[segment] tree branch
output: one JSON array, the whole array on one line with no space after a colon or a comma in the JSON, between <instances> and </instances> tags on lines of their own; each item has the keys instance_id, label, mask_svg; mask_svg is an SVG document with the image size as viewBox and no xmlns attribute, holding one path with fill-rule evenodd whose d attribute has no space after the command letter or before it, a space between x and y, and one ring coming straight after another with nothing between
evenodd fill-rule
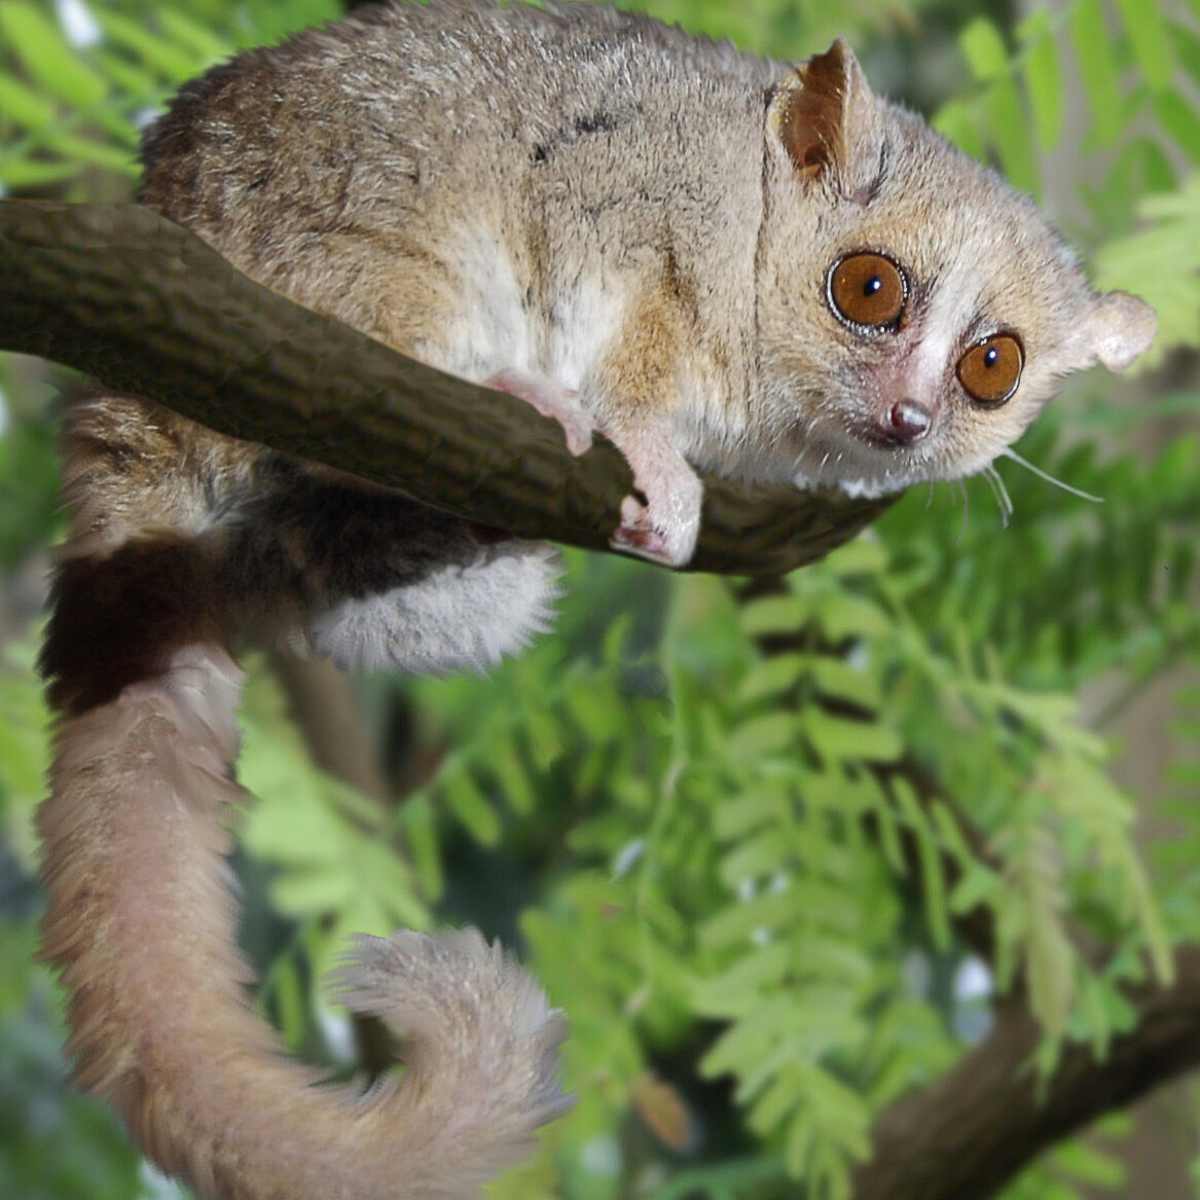
<instances>
[{"instance_id":1,"label":"tree branch","mask_svg":"<svg viewBox=\"0 0 1200 1200\"><path fill-rule=\"evenodd\" d=\"M1127 993L1139 1016L1137 1027L1114 1040L1104 1061L1098 1061L1090 1044L1067 1043L1057 1070L1042 1089L1028 1063L1042 1034L1022 1004L1010 1003L1000 1008L992 1032L934 1084L902 1096L881 1115L874 1128L872 1157L855 1174L854 1200L988 1200L1040 1152L1105 1113L1122 1107L1200 1064L1200 948L1186 948L1176 956L1177 980L1169 989L1146 984Z\"/></svg>"},{"instance_id":2,"label":"tree branch","mask_svg":"<svg viewBox=\"0 0 1200 1200\"><path fill-rule=\"evenodd\" d=\"M293 303L250 280L189 231L138 205L74 205L0 200L0 348L39 355L84 371L117 390L149 398L225 434L248 439L397 488L424 503L521 535L605 550L631 477L622 456L606 441L578 460L567 454L559 428L511 396L481 388L417 363L348 326ZM783 488L751 494L727 481L707 478L703 530L692 569L747 574L786 572L820 557L873 520L889 503Z\"/></svg>"},{"instance_id":3,"label":"tree branch","mask_svg":"<svg viewBox=\"0 0 1200 1200\"><path fill-rule=\"evenodd\" d=\"M325 659L300 657L287 651L275 650L269 656L271 666L285 693L292 718L299 729L314 765L329 775L346 783L390 809L392 802L389 787L380 766L378 748L368 732L347 675Z\"/></svg>"}]
</instances>

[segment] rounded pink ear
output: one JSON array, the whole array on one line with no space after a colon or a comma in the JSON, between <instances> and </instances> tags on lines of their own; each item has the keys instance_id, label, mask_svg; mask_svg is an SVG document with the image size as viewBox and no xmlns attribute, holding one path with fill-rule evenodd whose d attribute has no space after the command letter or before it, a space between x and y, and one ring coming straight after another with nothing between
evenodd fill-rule
<instances>
[{"instance_id":1,"label":"rounded pink ear","mask_svg":"<svg viewBox=\"0 0 1200 1200\"><path fill-rule=\"evenodd\" d=\"M1151 345L1157 329L1157 318L1154 308L1137 297L1123 291L1114 291L1098 296L1088 323L1088 335L1094 357L1111 371L1118 371L1127 367Z\"/></svg>"}]
</instances>

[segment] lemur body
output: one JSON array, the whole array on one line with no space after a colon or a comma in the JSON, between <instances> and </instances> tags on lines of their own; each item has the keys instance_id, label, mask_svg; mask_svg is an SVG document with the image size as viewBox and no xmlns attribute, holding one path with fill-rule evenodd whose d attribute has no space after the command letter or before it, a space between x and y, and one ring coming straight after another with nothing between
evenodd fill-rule
<instances>
[{"instance_id":1,"label":"lemur body","mask_svg":"<svg viewBox=\"0 0 1200 1200\"><path fill-rule=\"evenodd\" d=\"M1028 425L1060 375L1094 362L1121 367L1148 342L1154 320L1131 296L1097 296L1033 207L906 113L874 97L843 43L796 69L750 58L636 17L589 7L499 9L461 2L381 8L236 59L187 87L145 137L142 201L191 228L256 280L437 366L514 392L559 419L576 453L598 428L625 453L636 475L613 545L673 565L688 560L700 525L699 467L749 480L834 483L867 494L980 470ZM548 547L495 537L390 492L211 433L154 405L98 390L71 411L64 440L70 524L43 661L60 721L51 795L41 813L49 899L44 954L63 969L80 1083L113 1101L154 1161L220 1200L425 1200L470 1196L566 1104L553 1079L561 1022L526 975L472 934L361 941L340 980L348 999L410 1037L407 1077L360 1099L312 1086L312 1072L284 1061L245 1003L224 856L240 794L232 779L241 644L285 641L355 664L435 671L490 664L548 625L557 569Z\"/></svg>"}]
</instances>

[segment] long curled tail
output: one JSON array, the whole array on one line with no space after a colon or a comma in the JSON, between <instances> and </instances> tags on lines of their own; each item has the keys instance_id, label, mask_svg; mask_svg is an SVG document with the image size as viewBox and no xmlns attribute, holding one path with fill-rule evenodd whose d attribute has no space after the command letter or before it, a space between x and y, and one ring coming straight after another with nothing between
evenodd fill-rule
<instances>
[{"instance_id":1,"label":"long curled tail","mask_svg":"<svg viewBox=\"0 0 1200 1200\"><path fill-rule=\"evenodd\" d=\"M78 539L59 575L43 663L59 715L50 796L39 813L48 900L42 955L60 969L69 997L70 1045L79 1085L113 1103L151 1159L211 1200L433 1200L476 1196L481 1182L528 1149L534 1130L568 1106L555 1081L556 1053L565 1025L529 976L475 931L359 939L335 980L340 994L360 1011L378 1016L407 1041L405 1073L365 1094L319 1085L316 1071L285 1059L273 1033L252 1011L244 991L251 974L235 948L235 908L227 863L230 823L246 796L233 780L241 674L227 650L203 540L159 529L125 539L86 521L86 506L76 506Z\"/></svg>"}]
</instances>

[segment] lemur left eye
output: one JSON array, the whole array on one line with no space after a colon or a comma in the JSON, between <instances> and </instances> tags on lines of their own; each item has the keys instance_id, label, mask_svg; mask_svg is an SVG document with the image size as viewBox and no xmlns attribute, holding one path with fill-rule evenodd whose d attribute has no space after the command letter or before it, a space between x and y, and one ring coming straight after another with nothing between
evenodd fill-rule
<instances>
[{"instance_id":1,"label":"lemur left eye","mask_svg":"<svg viewBox=\"0 0 1200 1200\"><path fill-rule=\"evenodd\" d=\"M1017 389L1023 366L1023 349L1019 340L1012 334L997 334L983 340L966 352L960 359L957 366L958 379L969 396L979 404L995 408L1010 399Z\"/></svg>"},{"instance_id":2,"label":"lemur left eye","mask_svg":"<svg viewBox=\"0 0 1200 1200\"><path fill-rule=\"evenodd\" d=\"M847 255L832 265L827 280L827 298L832 311L843 321L866 330L875 330L894 326L902 314L908 291L907 280L898 265L883 255L866 252Z\"/></svg>"}]
</instances>

